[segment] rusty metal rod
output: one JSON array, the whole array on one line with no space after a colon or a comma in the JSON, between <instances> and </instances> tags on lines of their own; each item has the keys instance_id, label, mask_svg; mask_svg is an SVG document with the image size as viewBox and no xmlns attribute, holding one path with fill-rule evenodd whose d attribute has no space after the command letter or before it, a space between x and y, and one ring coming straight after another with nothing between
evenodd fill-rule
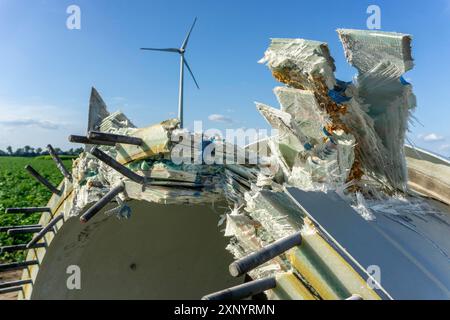
<instances>
[{"instance_id":1,"label":"rusty metal rod","mask_svg":"<svg viewBox=\"0 0 450 320\"><path fill-rule=\"evenodd\" d=\"M246 256L230 264L229 269L230 274L235 277L240 276L269 261L288 250L292 248L301 244L302 239L300 231L294 234L278 240L266 246L261 249Z\"/></svg>"},{"instance_id":2,"label":"rusty metal rod","mask_svg":"<svg viewBox=\"0 0 450 320\"><path fill-rule=\"evenodd\" d=\"M146 182L146 178L137 174L123 165L118 162L114 159L96 147L91 150L91 154L95 156L97 158L123 175L133 181L140 184L144 184Z\"/></svg>"},{"instance_id":3,"label":"rusty metal rod","mask_svg":"<svg viewBox=\"0 0 450 320\"><path fill-rule=\"evenodd\" d=\"M64 218L64 213L62 213L52 219L38 234L34 236L32 240L28 243L26 247L29 249L45 236L60 220Z\"/></svg>"},{"instance_id":4,"label":"rusty metal rod","mask_svg":"<svg viewBox=\"0 0 450 320\"><path fill-rule=\"evenodd\" d=\"M112 199L125 190L125 188L124 184L120 184L112 189L95 204L91 207L80 217L80 221L84 223L88 221L96 214L108 204Z\"/></svg>"},{"instance_id":5,"label":"rusty metal rod","mask_svg":"<svg viewBox=\"0 0 450 320\"><path fill-rule=\"evenodd\" d=\"M209 294L203 297L202 300L238 300L246 298L263 292L267 290L272 289L276 287L276 281L275 277L270 277L248 282L240 285L223 290L215 293Z\"/></svg>"},{"instance_id":6,"label":"rusty metal rod","mask_svg":"<svg viewBox=\"0 0 450 320\"><path fill-rule=\"evenodd\" d=\"M0 254L2 254L6 252L13 252L21 250L33 249L45 247L47 246L46 243L36 243L36 244L29 248L27 248L27 244L12 245L8 246L0 247Z\"/></svg>"},{"instance_id":7,"label":"rusty metal rod","mask_svg":"<svg viewBox=\"0 0 450 320\"><path fill-rule=\"evenodd\" d=\"M46 179L39 174L34 168L29 165L28 164L25 168L29 173L31 175L37 180L45 186L53 193L59 195L61 192Z\"/></svg>"},{"instance_id":8,"label":"rusty metal rod","mask_svg":"<svg viewBox=\"0 0 450 320\"><path fill-rule=\"evenodd\" d=\"M143 140L140 138L130 136L120 135L102 132L96 131L90 131L88 135L88 138L92 140L115 143L126 144L135 145L139 146L143 144Z\"/></svg>"},{"instance_id":9,"label":"rusty metal rod","mask_svg":"<svg viewBox=\"0 0 450 320\"><path fill-rule=\"evenodd\" d=\"M17 228L8 230L7 233L9 235L27 234L32 233L36 233L41 231L42 229L42 227L28 227L26 228Z\"/></svg>"},{"instance_id":10,"label":"rusty metal rod","mask_svg":"<svg viewBox=\"0 0 450 320\"><path fill-rule=\"evenodd\" d=\"M24 225L10 226L0 227L0 232L8 232L9 230L16 229L25 228L36 227L40 227L42 226L38 224L34 224L32 225Z\"/></svg>"},{"instance_id":11,"label":"rusty metal rod","mask_svg":"<svg viewBox=\"0 0 450 320\"><path fill-rule=\"evenodd\" d=\"M63 175L63 176L69 180L72 180L72 176L71 175L64 165L62 161L57 154L51 145L47 145L47 149L50 155L55 163L57 167Z\"/></svg>"},{"instance_id":12,"label":"rusty metal rod","mask_svg":"<svg viewBox=\"0 0 450 320\"><path fill-rule=\"evenodd\" d=\"M2 289L19 286L28 284L32 283L32 280L30 279L26 279L22 280L18 280L9 282L6 282L0 283L0 289Z\"/></svg>"},{"instance_id":13,"label":"rusty metal rod","mask_svg":"<svg viewBox=\"0 0 450 320\"><path fill-rule=\"evenodd\" d=\"M115 143L108 142L104 141L100 141L89 139L88 137L84 136L74 135L70 135L68 138L69 141L73 143L88 144L98 145L115 146Z\"/></svg>"},{"instance_id":14,"label":"rusty metal rod","mask_svg":"<svg viewBox=\"0 0 450 320\"><path fill-rule=\"evenodd\" d=\"M4 264L0 265L0 272L16 270L18 270L26 268L29 266L36 265L40 263L36 260L29 260L31 261L16 262Z\"/></svg>"},{"instance_id":15,"label":"rusty metal rod","mask_svg":"<svg viewBox=\"0 0 450 320\"><path fill-rule=\"evenodd\" d=\"M25 207L23 208L7 208L5 211L5 213L11 214L20 213L28 213L26 214L37 213L47 212L51 213L51 208L47 207Z\"/></svg>"},{"instance_id":16,"label":"rusty metal rod","mask_svg":"<svg viewBox=\"0 0 450 320\"><path fill-rule=\"evenodd\" d=\"M12 287L3 289L0 289L0 295L3 294L5 294L15 292L22 291L22 287L20 286L16 287Z\"/></svg>"}]
</instances>

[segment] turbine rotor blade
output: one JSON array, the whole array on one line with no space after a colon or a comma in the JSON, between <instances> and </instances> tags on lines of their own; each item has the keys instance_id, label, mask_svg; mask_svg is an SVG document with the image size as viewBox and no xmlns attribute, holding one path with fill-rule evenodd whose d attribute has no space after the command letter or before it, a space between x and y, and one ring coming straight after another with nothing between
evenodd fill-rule
<instances>
[{"instance_id":1,"label":"turbine rotor blade","mask_svg":"<svg viewBox=\"0 0 450 320\"><path fill-rule=\"evenodd\" d=\"M190 67L189 66L188 62L187 61L185 57L184 59L184 63L186 66L194 81L198 89L200 89L198 84L196 80Z\"/></svg>"},{"instance_id":2,"label":"turbine rotor blade","mask_svg":"<svg viewBox=\"0 0 450 320\"><path fill-rule=\"evenodd\" d=\"M181 50L184 50L185 49L187 45L192 31L194 27L197 20L197 16L194 20L194 21L184 41L181 47Z\"/></svg>"},{"instance_id":3,"label":"turbine rotor blade","mask_svg":"<svg viewBox=\"0 0 450 320\"><path fill-rule=\"evenodd\" d=\"M180 53L180 50L176 48L139 48L142 50L154 51L158 51L171 52Z\"/></svg>"}]
</instances>

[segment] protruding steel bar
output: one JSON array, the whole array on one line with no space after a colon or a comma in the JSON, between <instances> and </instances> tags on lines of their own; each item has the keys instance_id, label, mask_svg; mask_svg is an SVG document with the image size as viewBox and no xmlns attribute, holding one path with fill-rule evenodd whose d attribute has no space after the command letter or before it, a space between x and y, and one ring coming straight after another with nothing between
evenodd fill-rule
<instances>
[{"instance_id":1,"label":"protruding steel bar","mask_svg":"<svg viewBox=\"0 0 450 320\"><path fill-rule=\"evenodd\" d=\"M353 294L353 295L346 299L344 300L364 300L361 296L357 294Z\"/></svg>"},{"instance_id":2,"label":"protruding steel bar","mask_svg":"<svg viewBox=\"0 0 450 320\"><path fill-rule=\"evenodd\" d=\"M18 270L26 268L29 266L36 265L40 263L36 260L29 260L31 261L16 262L5 264L0 265L0 272L7 271Z\"/></svg>"},{"instance_id":3,"label":"protruding steel bar","mask_svg":"<svg viewBox=\"0 0 450 320\"><path fill-rule=\"evenodd\" d=\"M32 240L28 243L26 247L29 249L45 236L47 232L49 232L58 222L64 218L64 213L62 213L52 219L38 234L34 236Z\"/></svg>"},{"instance_id":4,"label":"protruding steel bar","mask_svg":"<svg viewBox=\"0 0 450 320\"><path fill-rule=\"evenodd\" d=\"M15 292L22 291L22 286L16 286L18 287L13 287L2 289L0 289L0 295L3 294L5 294Z\"/></svg>"},{"instance_id":5,"label":"protruding steel bar","mask_svg":"<svg viewBox=\"0 0 450 320\"><path fill-rule=\"evenodd\" d=\"M96 131L90 131L88 135L88 138L92 140L107 142L116 143L135 145L139 146L143 144L143 140L140 138L122 135L120 135L108 133Z\"/></svg>"},{"instance_id":6,"label":"protruding steel bar","mask_svg":"<svg viewBox=\"0 0 450 320\"><path fill-rule=\"evenodd\" d=\"M88 137L76 135L70 135L68 139L69 141L73 143L88 144L98 145L115 146L115 143L108 142L104 141L93 140L88 138Z\"/></svg>"},{"instance_id":7,"label":"protruding steel bar","mask_svg":"<svg viewBox=\"0 0 450 320\"><path fill-rule=\"evenodd\" d=\"M24 225L10 226L0 227L0 232L7 232L12 229L28 228L33 227L40 227L42 226L38 224L35 224L31 225Z\"/></svg>"},{"instance_id":8,"label":"protruding steel bar","mask_svg":"<svg viewBox=\"0 0 450 320\"><path fill-rule=\"evenodd\" d=\"M57 194L59 195L60 193L61 192L46 179L39 174L34 168L29 165L28 164L25 168L29 173L31 175L49 189L52 193Z\"/></svg>"},{"instance_id":9,"label":"protruding steel bar","mask_svg":"<svg viewBox=\"0 0 450 320\"><path fill-rule=\"evenodd\" d=\"M44 228L40 227L28 227L26 228L21 228L11 229L7 231L7 234L10 235L24 234L35 233L39 232Z\"/></svg>"},{"instance_id":10,"label":"protruding steel bar","mask_svg":"<svg viewBox=\"0 0 450 320\"><path fill-rule=\"evenodd\" d=\"M115 197L120 193L124 191L126 189L125 188L124 184L120 184L112 189L95 204L91 207L80 217L80 221L84 223L88 221L103 208Z\"/></svg>"},{"instance_id":11,"label":"protruding steel bar","mask_svg":"<svg viewBox=\"0 0 450 320\"><path fill-rule=\"evenodd\" d=\"M2 254L6 252L12 252L22 250L33 249L45 247L47 246L46 243L36 243L36 244L32 246L29 248L27 248L27 244L23 244L15 245L0 247L0 254Z\"/></svg>"},{"instance_id":12,"label":"protruding steel bar","mask_svg":"<svg viewBox=\"0 0 450 320\"><path fill-rule=\"evenodd\" d=\"M278 240L266 246L261 249L242 258L230 264L229 269L230 274L235 277L238 277L271 260L277 256L292 248L301 244L302 239L300 231L294 234Z\"/></svg>"},{"instance_id":13,"label":"protruding steel bar","mask_svg":"<svg viewBox=\"0 0 450 320\"><path fill-rule=\"evenodd\" d=\"M8 288L13 287L24 285L32 283L32 280L30 279L26 279L24 280L19 280L8 282L0 283L0 289Z\"/></svg>"},{"instance_id":14,"label":"protruding steel bar","mask_svg":"<svg viewBox=\"0 0 450 320\"><path fill-rule=\"evenodd\" d=\"M50 155L56 164L57 167L63 175L66 178L70 180L72 179L72 177L68 170L66 168L61 160L51 145L49 145L51 144L47 145L47 149Z\"/></svg>"},{"instance_id":15,"label":"protruding steel bar","mask_svg":"<svg viewBox=\"0 0 450 320\"><path fill-rule=\"evenodd\" d=\"M123 175L133 181L137 183L143 184L146 182L146 178L137 174L123 165L118 162L114 159L102 151L95 147L91 150L91 154L93 155L97 158Z\"/></svg>"},{"instance_id":16,"label":"protruding steel bar","mask_svg":"<svg viewBox=\"0 0 450 320\"><path fill-rule=\"evenodd\" d=\"M47 207L25 207L23 208L7 208L5 211L5 213L11 214L16 213L28 213L26 214L37 213L47 212L51 213L51 208Z\"/></svg>"},{"instance_id":17,"label":"protruding steel bar","mask_svg":"<svg viewBox=\"0 0 450 320\"><path fill-rule=\"evenodd\" d=\"M204 296L201 300L237 300L246 298L263 292L267 290L272 289L276 287L276 281L275 277L268 277L270 278L265 278L248 282L237 286Z\"/></svg>"}]
</instances>

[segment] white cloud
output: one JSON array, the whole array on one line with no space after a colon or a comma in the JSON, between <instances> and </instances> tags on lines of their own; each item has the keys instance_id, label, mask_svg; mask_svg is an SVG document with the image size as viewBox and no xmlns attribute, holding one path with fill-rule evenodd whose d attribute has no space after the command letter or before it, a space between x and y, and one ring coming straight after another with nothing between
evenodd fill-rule
<instances>
[{"instance_id":1,"label":"white cloud","mask_svg":"<svg viewBox=\"0 0 450 320\"><path fill-rule=\"evenodd\" d=\"M24 118L24 119L2 120L0 120L0 125L3 125L7 127L17 128L19 127L30 126L40 128L42 129L55 130L59 128L59 124L51 121L42 120L30 119Z\"/></svg>"},{"instance_id":2,"label":"white cloud","mask_svg":"<svg viewBox=\"0 0 450 320\"><path fill-rule=\"evenodd\" d=\"M76 146L68 141L67 137L71 134L81 134L86 131L87 115L87 108L71 108L67 106L61 107L53 105L33 102L28 103L4 101L0 101L0 149L4 149L10 145L14 148L22 147L28 145L35 147L42 147L48 144L65 149Z\"/></svg>"},{"instance_id":3,"label":"white cloud","mask_svg":"<svg viewBox=\"0 0 450 320\"><path fill-rule=\"evenodd\" d=\"M443 141L444 139L444 137L435 133L430 133L428 134L422 134L418 136L418 137L424 141L429 142L436 142Z\"/></svg>"},{"instance_id":4,"label":"white cloud","mask_svg":"<svg viewBox=\"0 0 450 320\"><path fill-rule=\"evenodd\" d=\"M208 118L210 121L217 122L227 123L230 124L234 122L233 119L227 116L219 114L212 114L208 116Z\"/></svg>"},{"instance_id":5,"label":"white cloud","mask_svg":"<svg viewBox=\"0 0 450 320\"><path fill-rule=\"evenodd\" d=\"M442 151L450 151L450 144L443 144L439 146L439 150Z\"/></svg>"}]
</instances>

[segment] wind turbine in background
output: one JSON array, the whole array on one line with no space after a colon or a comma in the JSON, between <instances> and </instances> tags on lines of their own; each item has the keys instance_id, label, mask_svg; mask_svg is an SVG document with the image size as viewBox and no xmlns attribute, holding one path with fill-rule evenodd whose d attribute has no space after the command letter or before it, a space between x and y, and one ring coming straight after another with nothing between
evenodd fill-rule
<instances>
[{"instance_id":1,"label":"wind turbine in background","mask_svg":"<svg viewBox=\"0 0 450 320\"><path fill-rule=\"evenodd\" d=\"M141 48L141 50L158 51L177 53L180 55L180 69L179 92L178 116L180 123L180 128L183 128L183 105L184 83L184 66L186 66L194 81L198 89L200 89L198 84L188 63L184 55L186 50L191 33L195 25L197 18L195 18L193 23L187 35L180 48Z\"/></svg>"}]
</instances>

